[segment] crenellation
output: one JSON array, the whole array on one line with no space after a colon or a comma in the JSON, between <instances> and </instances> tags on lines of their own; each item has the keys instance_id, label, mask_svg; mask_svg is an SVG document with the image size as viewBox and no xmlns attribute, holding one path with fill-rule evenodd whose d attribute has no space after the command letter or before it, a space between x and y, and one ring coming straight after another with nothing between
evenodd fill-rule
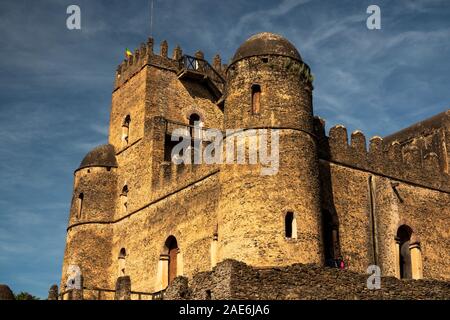
<instances>
[{"instance_id":1,"label":"crenellation","mask_svg":"<svg viewBox=\"0 0 450 320\"><path fill-rule=\"evenodd\" d=\"M334 160L344 162L348 162L348 151L349 147L348 142L347 129L342 125L336 125L330 129L329 134L329 144L330 152Z\"/></svg>"},{"instance_id":2,"label":"crenellation","mask_svg":"<svg viewBox=\"0 0 450 320\"><path fill-rule=\"evenodd\" d=\"M383 140L382 138L378 136L373 136L369 141L368 163L372 171L379 172L382 170L384 164L383 159L384 161L383 144Z\"/></svg>"},{"instance_id":3,"label":"crenellation","mask_svg":"<svg viewBox=\"0 0 450 320\"><path fill-rule=\"evenodd\" d=\"M387 147L387 151L388 161L396 165L400 165L403 164L403 160L401 146L399 142L398 141L394 141Z\"/></svg>"},{"instance_id":4,"label":"crenellation","mask_svg":"<svg viewBox=\"0 0 450 320\"><path fill-rule=\"evenodd\" d=\"M154 39L150 37L149 37L146 44L147 51L149 55L152 55L153 53Z\"/></svg>"},{"instance_id":5,"label":"crenellation","mask_svg":"<svg viewBox=\"0 0 450 320\"><path fill-rule=\"evenodd\" d=\"M204 60L204 54L201 50L197 50L199 51L196 51L194 55L195 57L195 58Z\"/></svg>"},{"instance_id":6,"label":"crenellation","mask_svg":"<svg viewBox=\"0 0 450 320\"><path fill-rule=\"evenodd\" d=\"M173 60L178 61L182 58L183 54L181 47L178 44L174 49L173 54L172 60L173 58Z\"/></svg>"},{"instance_id":7,"label":"crenellation","mask_svg":"<svg viewBox=\"0 0 450 320\"><path fill-rule=\"evenodd\" d=\"M351 147L357 152L362 154L367 152L366 147L366 140L365 136L362 131L357 130L351 133Z\"/></svg>"},{"instance_id":8,"label":"crenellation","mask_svg":"<svg viewBox=\"0 0 450 320\"><path fill-rule=\"evenodd\" d=\"M440 170L439 158L437 154L433 152L429 152L431 153L426 154L424 158L424 168L430 172L438 173Z\"/></svg>"},{"instance_id":9,"label":"crenellation","mask_svg":"<svg viewBox=\"0 0 450 320\"><path fill-rule=\"evenodd\" d=\"M147 47L145 43L143 42L142 42L139 49L140 53L141 58L142 57L145 57L147 53Z\"/></svg>"},{"instance_id":10,"label":"crenellation","mask_svg":"<svg viewBox=\"0 0 450 320\"><path fill-rule=\"evenodd\" d=\"M371 138L369 144L369 150L366 152L366 146L365 137L362 132L358 130L352 133L350 147L347 143L347 135L346 128L341 125L336 125L330 129L329 138L321 139L319 134L320 147L319 154L322 159L326 159L344 164L364 170L369 170L384 175L432 187L443 188L450 191L450 182L449 175L442 170L440 158L435 152L431 152L422 157L420 147L414 144L404 147L397 141L393 141L390 145L386 145L383 138L376 136ZM317 133L323 129L319 119L315 123Z\"/></svg>"},{"instance_id":11,"label":"crenellation","mask_svg":"<svg viewBox=\"0 0 450 320\"><path fill-rule=\"evenodd\" d=\"M349 136L345 126L335 125L326 136L324 120L314 115L311 71L291 42L278 35L263 33L250 38L239 48L228 66L216 54L211 67L200 50L193 57L184 55L179 45L168 58L168 42L162 40L159 53L154 54L152 37L117 67L112 102L108 144L96 148L88 153L75 173L62 280L65 284L67 267L80 264L87 285L113 289L118 278L129 277L133 282L133 290L152 293L165 289L178 275L194 280L193 298L221 298L220 292L206 292L211 282L235 291L236 283L225 283L222 275L230 271L231 265L223 262L235 258L246 271L259 273L264 279L263 288L269 294L279 279L277 271L303 270L332 264L342 257L348 271L362 273L376 261L384 275L400 277L399 270L404 261L398 257L401 226L407 225L414 231L409 239L414 257L414 266L424 266L415 278L450 279L447 233L449 229L450 179L448 175L449 129L448 113L441 114L391 136L370 138L369 144L362 131L356 130ZM250 137L236 144L245 150L245 164L174 164L172 152L177 141L171 141L175 129L183 128L190 133L199 119L203 129L215 128L223 132L230 129L276 128L279 135L279 161L274 161L276 174L263 174L261 163L249 164ZM200 145L203 153L208 142L205 138ZM268 149L272 150L274 141L270 137ZM179 285L186 289L185 278ZM224 78L220 80L213 68ZM228 135L225 145L232 140ZM309 264L306 269L298 264ZM302 282L311 280L297 277Z\"/></svg>"},{"instance_id":12,"label":"crenellation","mask_svg":"<svg viewBox=\"0 0 450 320\"><path fill-rule=\"evenodd\" d=\"M163 40L160 45L160 56L164 58L167 58L168 56L168 44L166 40Z\"/></svg>"}]
</instances>

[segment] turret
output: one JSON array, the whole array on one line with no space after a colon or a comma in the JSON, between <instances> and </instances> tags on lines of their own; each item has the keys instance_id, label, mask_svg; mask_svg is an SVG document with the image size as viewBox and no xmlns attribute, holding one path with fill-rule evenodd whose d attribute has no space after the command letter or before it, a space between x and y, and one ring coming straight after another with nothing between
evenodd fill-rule
<instances>
[{"instance_id":1,"label":"turret","mask_svg":"<svg viewBox=\"0 0 450 320\"><path fill-rule=\"evenodd\" d=\"M268 129L268 146L270 150L276 147L276 137L269 138L271 132L279 132L279 169L274 175L262 175L260 157L257 165L229 164L222 165L221 180L222 195L218 213L219 260L230 258L261 266L286 265L294 263L322 263L320 219L320 192L317 144L313 129L312 94L312 78L309 67L305 64L296 48L287 40L281 36L269 33L261 33L250 38L238 49L227 70L227 94L225 99L224 124L225 129L242 129L261 137L253 129ZM227 146L234 135L228 135L225 143ZM247 152L249 147L247 140Z\"/></svg>"},{"instance_id":2,"label":"turret","mask_svg":"<svg viewBox=\"0 0 450 320\"><path fill-rule=\"evenodd\" d=\"M75 172L74 191L70 219L70 225L93 220L98 221L110 221L114 216L116 206L117 180L117 174L116 172L118 165L115 155L115 148L111 145L102 145L89 152L82 161L79 167Z\"/></svg>"},{"instance_id":3,"label":"turret","mask_svg":"<svg viewBox=\"0 0 450 320\"><path fill-rule=\"evenodd\" d=\"M104 271L110 267L111 262L112 232L107 223L114 219L117 203L117 169L118 165L115 154L115 148L111 145L103 145L95 148L87 154L74 174L74 188L67 234L61 288L64 292L70 266L81 272L85 285L92 286L107 286L109 279ZM91 223L106 223L104 228L100 229L97 224Z\"/></svg>"}]
</instances>

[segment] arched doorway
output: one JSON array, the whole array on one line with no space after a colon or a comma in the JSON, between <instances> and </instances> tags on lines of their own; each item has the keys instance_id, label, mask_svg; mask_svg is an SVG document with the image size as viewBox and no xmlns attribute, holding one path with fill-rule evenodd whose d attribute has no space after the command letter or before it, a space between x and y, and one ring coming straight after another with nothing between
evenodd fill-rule
<instances>
[{"instance_id":1,"label":"arched doorway","mask_svg":"<svg viewBox=\"0 0 450 320\"><path fill-rule=\"evenodd\" d=\"M170 285L177 276L177 258L179 249L178 246L176 238L173 236L171 236L166 240L165 245L166 249L168 253L168 284Z\"/></svg>"},{"instance_id":2,"label":"arched doorway","mask_svg":"<svg viewBox=\"0 0 450 320\"><path fill-rule=\"evenodd\" d=\"M398 228L396 238L397 243L399 247L399 273L401 279L411 279L412 277L411 252L410 254L410 242L413 231L408 225L403 225Z\"/></svg>"}]
</instances>

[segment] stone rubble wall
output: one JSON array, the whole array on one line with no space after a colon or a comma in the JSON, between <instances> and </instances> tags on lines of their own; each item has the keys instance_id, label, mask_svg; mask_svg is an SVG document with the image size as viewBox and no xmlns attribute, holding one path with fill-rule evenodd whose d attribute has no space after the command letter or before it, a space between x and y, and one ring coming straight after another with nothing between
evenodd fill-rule
<instances>
[{"instance_id":1,"label":"stone rubble wall","mask_svg":"<svg viewBox=\"0 0 450 320\"><path fill-rule=\"evenodd\" d=\"M227 260L217 265L211 272L202 272L189 279L179 276L168 289L165 295L165 299L170 300L188 299L203 300L210 298L216 300L315 300L332 299L345 300L434 300L450 300L450 282L431 280L400 280L393 277L381 277L381 290L368 290L367 285L368 275L349 271L310 265L295 264L288 267L258 269L234 260Z\"/></svg>"}]
</instances>

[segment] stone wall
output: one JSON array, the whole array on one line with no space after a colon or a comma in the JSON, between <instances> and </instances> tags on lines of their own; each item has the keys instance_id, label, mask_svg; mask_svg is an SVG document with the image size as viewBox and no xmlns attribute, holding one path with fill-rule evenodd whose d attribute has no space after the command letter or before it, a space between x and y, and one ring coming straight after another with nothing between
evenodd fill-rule
<instances>
[{"instance_id":1,"label":"stone wall","mask_svg":"<svg viewBox=\"0 0 450 320\"><path fill-rule=\"evenodd\" d=\"M219 260L232 258L257 266L285 266L294 263L322 263L324 253L320 220L324 210L329 210L338 226L340 253L351 271L363 273L370 264L379 264L384 275L396 275L395 232L402 223L409 225L420 240L423 257L423 273L426 278L450 279L448 252L450 246L449 221L450 185L442 146L448 146L448 121L431 133L431 138L414 149L409 140L403 145L389 139L373 138L367 151L365 136L359 131L352 133L349 143L345 127L335 126L326 137L324 120L313 117L311 84L300 71L310 67L299 60L281 56L255 56L240 60L230 66L227 76L227 87L219 107L216 93L201 80L180 76L181 48L175 48L172 58L168 57L168 45L163 41L159 54L153 54L153 40L149 39L130 59L120 65L116 73L111 111L109 142L114 146L118 167L85 167L76 172L63 269L62 286L67 278L66 271L70 264L80 265L87 287L113 288L119 273L119 251L126 248L125 269L135 291L153 292L163 289L157 283L161 255L167 254L164 244L168 236L175 236L179 245L178 274L193 277L192 298L222 298L261 294L264 298L273 295L271 282L277 289L279 274L291 274L283 269L259 270L243 267L236 272L228 270L235 264L223 264L210 273L214 256ZM176 165L164 159L166 134L171 132L169 123L188 124L191 113L198 113L206 128L280 128L280 171L276 176L261 176L261 165ZM285 237L285 219L287 211L295 214L297 237ZM260 114L253 114L251 92L255 82L261 87ZM121 140L123 121L128 114L131 118L128 146L124 147ZM128 186L127 210L123 210L119 199L124 185ZM76 198L83 191L83 215L77 219ZM269 279L267 287L257 287L252 277L256 276ZM290 286L287 276L285 284L296 298L299 294L295 288L297 279ZM236 283L241 275L246 286L240 294ZM309 272L306 268L293 266L293 272ZM215 63L223 76L223 68L217 56ZM281 291L274 298L291 297ZM334 276L323 271L325 278Z\"/></svg>"},{"instance_id":2,"label":"stone wall","mask_svg":"<svg viewBox=\"0 0 450 320\"><path fill-rule=\"evenodd\" d=\"M165 299L187 299L202 300L210 298L217 300L227 299L246 300L321 300L325 299L334 300L388 300L421 299L427 300L434 299L450 300L450 282L431 280L401 280L391 277L381 277L381 290L368 290L367 285L368 275L345 270L320 267L312 264L308 265L296 264L287 267L258 269L233 260L226 260L215 267L212 272L206 272L195 275L188 283L185 279L178 278L172 286L166 291Z\"/></svg>"}]
</instances>

